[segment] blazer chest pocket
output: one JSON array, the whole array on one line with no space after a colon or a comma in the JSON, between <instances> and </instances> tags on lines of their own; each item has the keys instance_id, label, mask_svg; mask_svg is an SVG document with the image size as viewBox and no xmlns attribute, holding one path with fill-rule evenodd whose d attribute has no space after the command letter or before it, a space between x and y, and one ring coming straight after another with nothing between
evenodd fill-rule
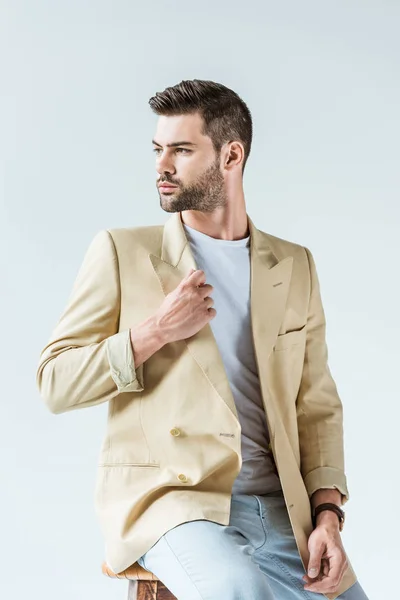
<instances>
[{"instance_id":1,"label":"blazer chest pocket","mask_svg":"<svg viewBox=\"0 0 400 600\"><path fill-rule=\"evenodd\" d=\"M286 332L277 336L274 346L274 351L280 351L285 350L293 346L300 345L304 345L306 336L306 325L305 325L299 329Z\"/></svg>"}]
</instances>

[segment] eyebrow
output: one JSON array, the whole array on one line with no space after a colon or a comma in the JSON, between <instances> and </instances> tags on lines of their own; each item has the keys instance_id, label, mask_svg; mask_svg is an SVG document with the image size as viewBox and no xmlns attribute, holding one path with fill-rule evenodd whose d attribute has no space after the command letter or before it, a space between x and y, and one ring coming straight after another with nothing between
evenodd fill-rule
<instances>
[{"instance_id":1,"label":"eyebrow","mask_svg":"<svg viewBox=\"0 0 400 600\"><path fill-rule=\"evenodd\" d=\"M197 144L187 141L178 141L180 142L175 142L170 144L166 144L167 147L174 147L186 145L189 146L196 146ZM161 145L154 140L152 140L152 143L157 146L162 147Z\"/></svg>"}]
</instances>

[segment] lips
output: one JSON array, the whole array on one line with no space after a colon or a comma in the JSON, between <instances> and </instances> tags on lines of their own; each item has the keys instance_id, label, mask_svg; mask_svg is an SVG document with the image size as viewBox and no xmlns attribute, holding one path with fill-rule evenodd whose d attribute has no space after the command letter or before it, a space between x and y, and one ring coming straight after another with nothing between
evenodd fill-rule
<instances>
[{"instance_id":1,"label":"lips","mask_svg":"<svg viewBox=\"0 0 400 600\"><path fill-rule=\"evenodd\" d=\"M158 186L161 188L169 188L173 189L177 187L178 186L167 184L163 184L163 183Z\"/></svg>"}]
</instances>

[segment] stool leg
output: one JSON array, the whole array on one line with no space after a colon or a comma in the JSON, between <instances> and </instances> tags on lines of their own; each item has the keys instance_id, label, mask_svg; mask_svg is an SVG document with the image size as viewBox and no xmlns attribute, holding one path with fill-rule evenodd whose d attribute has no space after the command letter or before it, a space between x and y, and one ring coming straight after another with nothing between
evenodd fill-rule
<instances>
[{"instance_id":1,"label":"stool leg","mask_svg":"<svg viewBox=\"0 0 400 600\"><path fill-rule=\"evenodd\" d=\"M157 593L156 600L177 600L177 599L168 589L161 581L158 581Z\"/></svg>"},{"instance_id":2,"label":"stool leg","mask_svg":"<svg viewBox=\"0 0 400 600\"><path fill-rule=\"evenodd\" d=\"M137 600L137 581L135 580L130 580L128 586L128 600Z\"/></svg>"},{"instance_id":3,"label":"stool leg","mask_svg":"<svg viewBox=\"0 0 400 600\"><path fill-rule=\"evenodd\" d=\"M128 600L158 600L157 593L157 587L158 581L139 580L137 581L130 581L128 591Z\"/></svg>"},{"instance_id":4,"label":"stool leg","mask_svg":"<svg viewBox=\"0 0 400 600\"><path fill-rule=\"evenodd\" d=\"M157 581L129 580L128 596L128 600L177 600L175 596L170 592L162 582Z\"/></svg>"}]
</instances>

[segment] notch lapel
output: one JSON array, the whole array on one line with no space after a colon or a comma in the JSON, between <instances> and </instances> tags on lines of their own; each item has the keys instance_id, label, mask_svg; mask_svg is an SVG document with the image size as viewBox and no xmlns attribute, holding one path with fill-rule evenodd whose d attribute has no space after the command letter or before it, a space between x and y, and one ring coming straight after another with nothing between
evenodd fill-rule
<instances>
[{"instance_id":1,"label":"notch lapel","mask_svg":"<svg viewBox=\"0 0 400 600\"><path fill-rule=\"evenodd\" d=\"M283 319L291 275L293 258L289 256L280 261L270 247L268 235L258 230L248 216L250 232L251 292L251 319L255 352L257 359L262 394L265 405L268 392L266 377L266 366ZM149 257L165 295L173 291L190 270L198 268L188 243L179 212L172 214L164 226L161 255L150 254ZM188 349L211 384L238 421L238 416L234 400L221 356L211 328L209 323L195 335L185 340Z\"/></svg>"},{"instance_id":2,"label":"notch lapel","mask_svg":"<svg viewBox=\"0 0 400 600\"><path fill-rule=\"evenodd\" d=\"M251 319L255 354L257 361L260 385L270 433L273 437L275 432L275 413L268 387L268 362L279 332L285 314L287 298L290 285L293 263L293 256L288 256L280 260L272 250L270 237L265 233L257 229L248 217L251 235Z\"/></svg>"},{"instance_id":3,"label":"notch lapel","mask_svg":"<svg viewBox=\"0 0 400 600\"><path fill-rule=\"evenodd\" d=\"M186 237L179 212L173 214L165 223L160 257L150 253L150 259L157 275L165 295L174 290L181 281L188 273L191 268L198 269ZM239 421L234 400L221 356L211 327L208 323L197 333L184 341L188 349L209 381L235 417Z\"/></svg>"}]
</instances>

